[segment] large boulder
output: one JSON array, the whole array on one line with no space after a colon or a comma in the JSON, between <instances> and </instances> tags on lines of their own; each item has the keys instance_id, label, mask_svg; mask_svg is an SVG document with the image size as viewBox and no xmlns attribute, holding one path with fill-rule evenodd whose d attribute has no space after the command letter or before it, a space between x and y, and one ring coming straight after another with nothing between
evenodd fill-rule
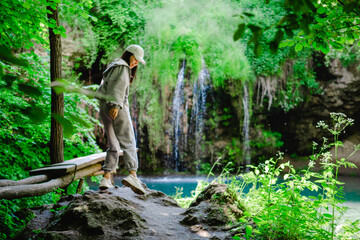
<instances>
[{"instance_id":1,"label":"large boulder","mask_svg":"<svg viewBox=\"0 0 360 240\"><path fill-rule=\"evenodd\" d=\"M184 217L181 222L182 224L190 227L193 231L203 235L204 236L210 236L209 232L214 232L222 233L216 236L220 239L231 239L231 230L239 227L238 221L243 215L244 208L241 204L236 194L224 184L212 183L205 188L191 204L189 208L183 213Z\"/></svg>"}]
</instances>

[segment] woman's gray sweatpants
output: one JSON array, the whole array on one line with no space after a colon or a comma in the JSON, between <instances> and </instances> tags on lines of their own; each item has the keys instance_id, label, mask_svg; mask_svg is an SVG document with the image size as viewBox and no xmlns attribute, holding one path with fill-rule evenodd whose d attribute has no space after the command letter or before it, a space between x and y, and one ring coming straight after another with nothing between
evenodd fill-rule
<instances>
[{"instance_id":1,"label":"woman's gray sweatpants","mask_svg":"<svg viewBox=\"0 0 360 240\"><path fill-rule=\"evenodd\" d=\"M102 121L104 125L104 129L107 135L107 139L109 147L107 151L105 162L103 169L106 172L110 172L115 171L118 165L119 153L120 149L123 150L123 157L126 169L129 171L138 169L138 161L136 149L136 144L134 132L129 110L129 104L124 104L123 108L119 110L117 117L113 120L108 115L110 108L105 101L100 101L100 114Z\"/></svg>"}]
</instances>

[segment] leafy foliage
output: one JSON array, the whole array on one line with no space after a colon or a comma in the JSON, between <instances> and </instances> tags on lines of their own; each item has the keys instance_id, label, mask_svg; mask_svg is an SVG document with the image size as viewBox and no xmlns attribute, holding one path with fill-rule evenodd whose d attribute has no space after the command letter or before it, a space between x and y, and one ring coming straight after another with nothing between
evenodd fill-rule
<instances>
[{"instance_id":1,"label":"leafy foliage","mask_svg":"<svg viewBox=\"0 0 360 240\"><path fill-rule=\"evenodd\" d=\"M49 5L53 9L58 1L56 0L23 1L19 0L5 0L0 2L0 24L1 32L0 45L14 48L15 49L28 48L33 47L35 43L46 45L48 45L48 27L54 28L55 32L60 34L65 37L65 28L61 26L57 27L55 23L48 21L47 14L50 12L46 9Z\"/></svg>"},{"instance_id":2,"label":"leafy foliage","mask_svg":"<svg viewBox=\"0 0 360 240\"><path fill-rule=\"evenodd\" d=\"M247 195L244 195L244 200L248 202L248 209L254 221L258 226L254 231L254 235L261 236L270 239L276 238L297 239L335 239L351 238L360 228L352 223L348 223L348 228L343 227L342 231L335 232L336 225L335 220L345 213L346 209L339 205L343 200L342 183L337 180L339 166L355 167L355 165L346 161L346 159L337 160L337 155L336 148L341 144L338 140L338 136L347 126L352 124L353 121L342 114L330 114L334 125L330 127L323 122L319 122L319 126L328 130L334 137L334 142L330 144L324 143L318 152L310 157L308 168L297 173L294 168L289 162L285 163L277 164L277 160L271 159L262 164L258 167L252 166L254 172L244 175L244 181L248 184L252 183L252 187ZM314 172L313 169L316 163L321 165L323 171L320 173ZM335 153L333 158L328 150L330 146L335 146ZM306 189L311 192L310 197L303 194ZM283 174L284 181L280 182L280 174ZM336 215L335 210L339 212L340 215ZM280 154L278 159L282 159ZM358 147L354 149L357 151Z\"/></svg>"},{"instance_id":3,"label":"leafy foliage","mask_svg":"<svg viewBox=\"0 0 360 240\"><path fill-rule=\"evenodd\" d=\"M279 6L284 10L276 22L270 25L252 23L252 18L258 14L254 11L248 12L248 10L242 12L240 16L241 21L237 29L234 34L234 40L239 40L247 29L253 34L248 44L254 43L254 52L255 56L260 56L262 45L261 39L264 33L268 31L277 31L273 39L264 43L268 46L272 52L276 52L279 47L290 46L295 45L295 50L300 51L304 48L313 48L326 54L329 52L330 47L337 49L342 49L345 44L353 44L355 40L359 38L360 4L356 1L348 1L326 0L319 1L311 0L306 1L300 0L295 0L291 1L285 0L264 0L266 4Z\"/></svg>"},{"instance_id":4,"label":"leafy foliage","mask_svg":"<svg viewBox=\"0 0 360 240\"><path fill-rule=\"evenodd\" d=\"M252 158L253 162L262 163L264 163L265 160L274 155L278 152L283 145L284 143L281 139L282 135L278 132L273 132L267 129L262 125L260 124L261 125L256 125L254 126L254 130L255 134L252 136L250 141L250 145L252 149Z\"/></svg>"},{"instance_id":5,"label":"leafy foliage","mask_svg":"<svg viewBox=\"0 0 360 240\"><path fill-rule=\"evenodd\" d=\"M282 154L278 155L276 159L272 158L257 166L251 166L253 171L235 176L228 174L233 171L227 165L220 175L213 180L220 183L226 183L238 196L245 205L245 211L239 223L245 231L245 235L241 233L235 235L233 239L242 239L243 235L247 239L352 239L360 233L360 220L353 222L338 221L348 209L340 204L344 202L342 187L344 183L337 180L339 166L356 167L345 159L337 159L337 148L343 144L338 139L340 134L348 126L353 124L353 120L340 113L331 113L332 124L329 125L322 121L318 123L318 126L330 132L335 140L329 144L326 139L315 154L310 156L308 167L298 172L294 168L289 162L285 163L278 162L282 159ZM207 185L208 181L200 182L190 198L181 198L181 189L174 198L182 207L187 207ZM320 164L322 172L314 172L314 164ZM213 170L220 160L219 158L208 173L213 176ZM328 151L331 146L335 147L334 157ZM355 146L354 153L359 150L359 146ZM246 187L250 189L245 192ZM318 148L314 145L314 150Z\"/></svg>"},{"instance_id":6,"label":"leafy foliage","mask_svg":"<svg viewBox=\"0 0 360 240\"><path fill-rule=\"evenodd\" d=\"M105 64L120 56L125 43L135 43L137 36L144 26L143 10L131 1L122 1L102 0L86 1L82 3L78 3L72 0L65 0L61 6L60 10L61 18L69 25L73 28L72 35L81 36L81 39L76 39L81 47L84 55L77 59L77 64L83 64L89 68L97 61Z\"/></svg>"}]
</instances>

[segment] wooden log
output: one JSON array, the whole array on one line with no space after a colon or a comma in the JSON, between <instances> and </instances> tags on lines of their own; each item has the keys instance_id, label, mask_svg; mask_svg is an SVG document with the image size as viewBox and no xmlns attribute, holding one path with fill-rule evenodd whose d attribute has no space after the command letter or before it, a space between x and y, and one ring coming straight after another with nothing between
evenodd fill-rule
<instances>
[{"instance_id":1,"label":"wooden log","mask_svg":"<svg viewBox=\"0 0 360 240\"><path fill-rule=\"evenodd\" d=\"M47 167L37 169L33 170L30 171L30 175L40 175L44 174L48 175L53 178L55 178L66 175L67 174L76 171L74 170L79 171L79 170L94 164L99 163L105 160L106 154L105 152L101 153L93 154L91 155L77 158L60 163L56 164L53 164ZM123 155L123 153L121 150L120 154Z\"/></svg>"},{"instance_id":2,"label":"wooden log","mask_svg":"<svg viewBox=\"0 0 360 240\"><path fill-rule=\"evenodd\" d=\"M75 173L71 173L59 178L53 179L47 182L42 183L38 184L33 184L16 186L12 186L4 187L0 188L0 199L14 199L26 197L37 196L43 195L47 193L51 192L58 188L63 188L69 185L71 182L83 177L92 175L93 173L97 172L101 169L102 165L99 163L92 165L85 168L81 169Z\"/></svg>"},{"instance_id":3,"label":"wooden log","mask_svg":"<svg viewBox=\"0 0 360 240\"><path fill-rule=\"evenodd\" d=\"M0 187L13 186L30 184L39 183L47 181L51 179L49 176L45 175L39 175L30 177L20 180L16 181L10 180L0 180Z\"/></svg>"}]
</instances>

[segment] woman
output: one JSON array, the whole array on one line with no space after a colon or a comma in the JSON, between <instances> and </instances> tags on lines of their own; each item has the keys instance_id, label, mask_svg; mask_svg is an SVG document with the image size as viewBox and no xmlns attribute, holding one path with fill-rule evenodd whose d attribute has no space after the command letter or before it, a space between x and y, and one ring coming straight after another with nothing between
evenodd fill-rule
<instances>
[{"instance_id":1,"label":"woman","mask_svg":"<svg viewBox=\"0 0 360 240\"><path fill-rule=\"evenodd\" d=\"M100 114L108 140L109 148L106 153L105 163L103 167L105 174L101 180L99 188L104 190L113 187L110 178L112 172L116 172L116 168L118 165L118 153L121 147L123 151L123 155L125 166L130 174L122 180L123 184L131 188L136 194L145 194L145 191L137 177L138 162L134 132L129 110L128 96L129 92L129 85L135 77L138 61L145 65L144 56L144 50L138 45L131 45L126 48L124 53L120 59L115 59L103 73L103 81L97 92L106 96L106 100L100 99Z\"/></svg>"}]
</instances>

